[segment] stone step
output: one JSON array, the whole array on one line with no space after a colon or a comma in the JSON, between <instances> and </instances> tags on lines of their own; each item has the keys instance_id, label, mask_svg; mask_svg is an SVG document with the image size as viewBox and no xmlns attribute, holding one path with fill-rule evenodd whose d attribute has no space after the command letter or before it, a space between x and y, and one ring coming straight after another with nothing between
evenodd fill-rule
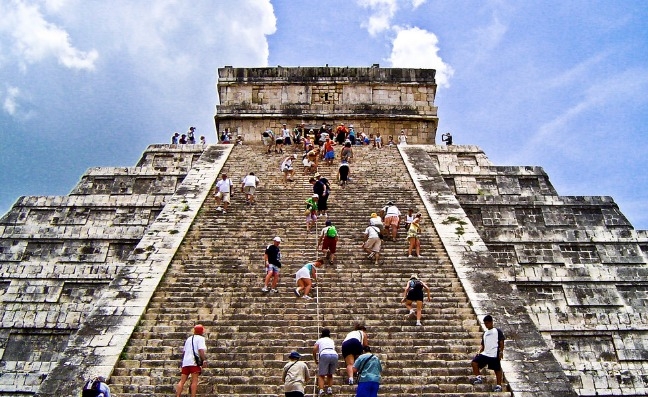
<instances>
[{"instance_id":1,"label":"stone step","mask_svg":"<svg viewBox=\"0 0 648 397\"><path fill-rule=\"evenodd\" d=\"M340 232L337 265L320 269L319 305L294 298L294 274L300 266L316 256L316 233L306 233L302 208L312 189L306 178L297 173L297 183L284 184L278 170L279 156L260 156L254 147L243 146L234 148L223 169L235 183L251 170L261 179L256 206L245 206L242 193L235 192L228 214L219 213L211 196L207 199L150 303L110 380L111 387L120 397L151 394L172 395L179 375L180 348L193 324L200 321L207 329L209 363L200 380L199 395L283 395L280 376L288 351L298 349L310 360L309 352L322 326L329 327L335 338L341 339L357 320L362 320L369 330L370 341L386 365L380 396L431 395L492 396L491 385L470 385L470 360L479 347L481 332L471 307L442 244L427 215L423 217L425 231L421 238L423 258L408 258L404 228L399 230L399 241L383 243L383 257L378 265L367 259L360 247L369 216L393 199L403 209L409 206L422 210L423 205L414 188L397 151L358 150L351 170L358 178L346 188L333 187L329 203L330 217ZM432 302L425 302L422 328L404 318L405 310L400 301L404 286L411 273L418 273L431 288ZM263 250L275 234L282 237L283 268L279 295L262 293ZM331 181L338 167L321 167L321 173ZM355 387L339 386L338 394L353 395ZM344 371L341 366L336 382L343 380ZM324 226L324 218L319 218L318 230Z\"/></svg>"}]
</instances>

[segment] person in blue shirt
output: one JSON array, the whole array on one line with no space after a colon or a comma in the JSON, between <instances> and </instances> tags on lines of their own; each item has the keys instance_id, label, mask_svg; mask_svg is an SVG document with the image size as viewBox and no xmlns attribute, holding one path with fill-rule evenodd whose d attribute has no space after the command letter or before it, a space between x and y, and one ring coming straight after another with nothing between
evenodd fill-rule
<instances>
[{"instance_id":1,"label":"person in blue shirt","mask_svg":"<svg viewBox=\"0 0 648 397\"><path fill-rule=\"evenodd\" d=\"M381 378L382 367L380 359L374 354L372 354L369 346L364 346L365 353L358 357L354 363L353 370L358 376L358 386L356 392L356 397L377 397Z\"/></svg>"}]
</instances>

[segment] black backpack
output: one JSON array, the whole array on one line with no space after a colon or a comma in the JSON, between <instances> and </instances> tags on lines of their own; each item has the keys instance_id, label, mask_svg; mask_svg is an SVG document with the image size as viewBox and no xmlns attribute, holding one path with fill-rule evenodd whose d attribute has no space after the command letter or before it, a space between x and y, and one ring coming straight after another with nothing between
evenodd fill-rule
<instances>
[{"instance_id":1,"label":"black backpack","mask_svg":"<svg viewBox=\"0 0 648 397\"><path fill-rule=\"evenodd\" d=\"M92 380L88 380L85 384L82 390L82 397L96 397L103 396L103 394L100 390L100 381L96 379Z\"/></svg>"},{"instance_id":2,"label":"black backpack","mask_svg":"<svg viewBox=\"0 0 648 397\"><path fill-rule=\"evenodd\" d=\"M412 289L415 290L421 290L423 289L423 285L422 281L421 281L417 279L415 280L413 280L413 285Z\"/></svg>"}]
</instances>

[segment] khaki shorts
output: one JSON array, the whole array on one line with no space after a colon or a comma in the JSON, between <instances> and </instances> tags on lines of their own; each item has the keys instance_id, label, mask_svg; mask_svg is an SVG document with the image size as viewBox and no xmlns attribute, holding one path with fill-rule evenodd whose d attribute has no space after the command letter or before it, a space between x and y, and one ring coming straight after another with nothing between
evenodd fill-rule
<instances>
[{"instance_id":1,"label":"khaki shorts","mask_svg":"<svg viewBox=\"0 0 648 397\"><path fill-rule=\"evenodd\" d=\"M364 243L363 247L377 253L380 251L381 246L381 242L380 238L376 237L374 238L370 238Z\"/></svg>"},{"instance_id":2,"label":"khaki shorts","mask_svg":"<svg viewBox=\"0 0 648 397\"><path fill-rule=\"evenodd\" d=\"M221 198L222 202L225 202L230 203L230 193L228 192L217 192L215 196L219 198Z\"/></svg>"},{"instance_id":3,"label":"khaki shorts","mask_svg":"<svg viewBox=\"0 0 648 397\"><path fill-rule=\"evenodd\" d=\"M245 194L253 195L255 194L256 188L255 186L245 186L243 189Z\"/></svg>"}]
</instances>

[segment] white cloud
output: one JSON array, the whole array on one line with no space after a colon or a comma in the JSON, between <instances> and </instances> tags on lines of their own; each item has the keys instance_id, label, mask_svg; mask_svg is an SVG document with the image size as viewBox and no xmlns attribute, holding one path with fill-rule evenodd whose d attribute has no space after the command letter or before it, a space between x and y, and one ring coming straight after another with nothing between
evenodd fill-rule
<instances>
[{"instance_id":1,"label":"white cloud","mask_svg":"<svg viewBox=\"0 0 648 397\"><path fill-rule=\"evenodd\" d=\"M7 89L7 93L3 102L3 110L13 117L16 114L18 105L17 104L16 99L20 92L17 87L10 87Z\"/></svg>"},{"instance_id":2,"label":"white cloud","mask_svg":"<svg viewBox=\"0 0 648 397\"><path fill-rule=\"evenodd\" d=\"M79 50L71 45L68 33L59 27L47 21L42 14L38 5L32 5L20 0L14 0L0 4L0 37L9 38L10 46L20 65L24 69L26 65L40 62L50 57L56 58L60 64L71 69L78 69L93 70L95 62L98 57L98 51L92 50L87 52ZM61 6L61 2L49 4L50 7Z\"/></svg>"},{"instance_id":3,"label":"white cloud","mask_svg":"<svg viewBox=\"0 0 648 397\"><path fill-rule=\"evenodd\" d=\"M435 34L419 28L414 27L406 29L397 29L397 33L395 38L392 43L392 51L389 60L392 67L419 68L429 68L436 69L436 81L439 86L448 87L450 79L454 73L454 69L449 64L445 63L438 53L439 49L438 44L438 40Z\"/></svg>"},{"instance_id":4,"label":"white cloud","mask_svg":"<svg viewBox=\"0 0 648 397\"><path fill-rule=\"evenodd\" d=\"M367 28L368 32L373 36L383 31L390 29L391 25L391 21L395 14L398 8L398 0L358 0L358 4L363 7L371 9L373 12L368 21L361 24L362 27Z\"/></svg>"}]
</instances>

